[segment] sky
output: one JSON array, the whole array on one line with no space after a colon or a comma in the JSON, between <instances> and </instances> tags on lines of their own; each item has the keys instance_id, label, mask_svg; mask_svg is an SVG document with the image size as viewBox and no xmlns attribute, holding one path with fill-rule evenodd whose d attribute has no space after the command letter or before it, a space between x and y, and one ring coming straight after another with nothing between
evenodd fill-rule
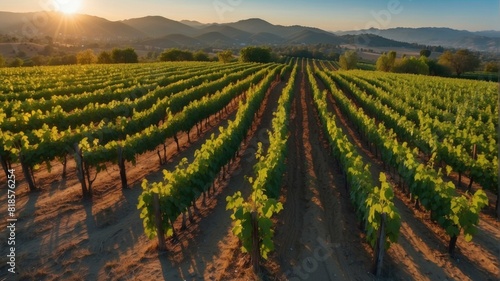
<instances>
[{"instance_id":1,"label":"sky","mask_svg":"<svg viewBox=\"0 0 500 281\"><path fill-rule=\"evenodd\" d=\"M78 13L94 15L112 20L120 20L141 17L149 15L158 15L175 20L194 20L206 23L217 23L231 22L251 18L260 18L274 24L289 25L301 25L315 27L330 31L355 30L373 27L383 29L397 27L447 27L472 31L485 30L500 30L500 0L352 0L348 1L330 0L321 1L317 0L292 0L286 1L268 0L159 0L24 0L8 1L2 0L0 4L0 11L21 12L48 11L58 9L58 7L74 10Z\"/></svg>"}]
</instances>

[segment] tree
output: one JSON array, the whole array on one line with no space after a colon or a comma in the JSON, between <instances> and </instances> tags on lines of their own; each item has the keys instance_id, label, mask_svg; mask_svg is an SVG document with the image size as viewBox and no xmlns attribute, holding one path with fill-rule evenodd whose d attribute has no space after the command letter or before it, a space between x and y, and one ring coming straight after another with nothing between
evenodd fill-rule
<instances>
[{"instance_id":1,"label":"tree","mask_svg":"<svg viewBox=\"0 0 500 281\"><path fill-rule=\"evenodd\" d=\"M393 68L393 72L398 73L404 73L417 74L428 75L429 73L429 68L425 61L422 59L418 59L414 57L410 57L410 58L405 57L397 61L396 62Z\"/></svg>"},{"instance_id":2,"label":"tree","mask_svg":"<svg viewBox=\"0 0 500 281\"><path fill-rule=\"evenodd\" d=\"M51 56L53 57L49 57L49 59L47 63L47 65L54 66L58 65L62 65L61 58L57 56Z\"/></svg>"},{"instance_id":3,"label":"tree","mask_svg":"<svg viewBox=\"0 0 500 281\"><path fill-rule=\"evenodd\" d=\"M44 56L41 55L37 55L31 58L33 65L37 66L46 65L48 62L48 58Z\"/></svg>"},{"instance_id":4,"label":"tree","mask_svg":"<svg viewBox=\"0 0 500 281\"><path fill-rule=\"evenodd\" d=\"M346 70L350 69L349 68L349 67L346 57L343 55L341 55L339 59L339 62L341 69Z\"/></svg>"},{"instance_id":5,"label":"tree","mask_svg":"<svg viewBox=\"0 0 500 281\"><path fill-rule=\"evenodd\" d=\"M429 70L429 75L436 76L442 76L444 77L451 76L451 70L450 68L439 63L438 62L437 60L433 59L427 59L426 62L428 66Z\"/></svg>"},{"instance_id":6,"label":"tree","mask_svg":"<svg viewBox=\"0 0 500 281\"><path fill-rule=\"evenodd\" d=\"M432 52L430 51L432 50L426 49L422 49L420 52L420 56L422 56L428 58L429 58Z\"/></svg>"},{"instance_id":7,"label":"tree","mask_svg":"<svg viewBox=\"0 0 500 281\"><path fill-rule=\"evenodd\" d=\"M20 67L24 65L24 61L23 60L19 58L15 58L9 65L11 67Z\"/></svg>"},{"instance_id":8,"label":"tree","mask_svg":"<svg viewBox=\"0 0 500 281\"><path fill-rule=\"evenodd\" d=\"M377 59L376 64L376 70L380 71L387 72L391 71L392 68L389 63L389 59L387 55L384 53Z\"/></svg>"},{"instance_id":9,"label":"tree","mask_svg":"<svg viewBox=\"0 0 500 281\"><path fill-rule=\"evenodd\" d=\"M194 53L193 58L196 61L210 61L210 57L209 56L206 52L202 51L197 51L199 52Z\"/></svg>"},{"instance_id":10,"label":"tree","mask_svg":"<svg viewBox=\"0 0 500 281\"><path fill-rule=\"evenodd\" d=\"M112 50L111 56L114 63L138 63L138 56L134 49L133 48L119 49L116 48Z\"/></svg>"},{"instance_id":11,"label":"tree","mask_svg":"<svg viewBox=\"0 0 500 281\"><path fill-rule=\"evenodd\" d=\"M480 62L479 58L475 54L470 51L466 49L462 49L453 53L450 51L445 51L439 58L439 63L443 65L447 66L454 70L458 76L465 72L474 70L479 66Z\"/></svg>"},{"instance_id":12,"label":"tree","mask_svg":"<svg viewBox=\"0 0 500 281\"><path fill-rule=\"evenodd\" d=\"M100 64L108 64L113 63L113 61L111 53L106 51L102 51L98 56L97 62Z\"/></svg>"},{"instance_id":13,"label":"tree","mask_svg":"<svg viewBox=\"0 0 500 281\"><path fill-rule=\"evenodd\" d=\"M232 51L228 50L224 51L222 51L218 53L217 52L217 56L220 62L227 63L232 61L233 59L233 55Z\"/></svg>"},{"instance_id":14,"label":"tree","mask_svg":"<svg viewBox=\"0 0 500 281\"><path fill-rule=\"evenodd\" d=\"M243 48L240 52L240 60L243 62L252 62L267 63L271 61L271 51L269 48L255 47L245 47L247 48Z\"/></svg>"},{"instance_id":15,"label":"tree","mask_svg":"<svg viewBox=\"0 0 500 281\"><path fill-rule=\"evenodd\" d=\"M174 48L166 50L161 54L160 55L159 60L162 61L192 61L194 60L193 53L188 51L185 51Z\"/></svg>"},{"instance_id":16,"label":"tree","mask_svg":"<svg viewBox=\"0 0 500 281\"><path fill-rule=\"evenodd\" d=\"M21 58L25 58L26 57L26 53L24 51L21 51L17 52L17 57Z\"/></svg>"},{"instance_id":17,"label":"tree","mask_svg":"<svg viewBox=\"0 0 500 281\"><path fill-rule=\"evenodd\" d=\"M340 54L335 52L331 52L325 59L333 61L338 61L340 58Z\"/></svg>"},{"instance_id":18,"label":"tree","mask_svg":"<svg viewBox=\"0 0 500 281\"><path fill-rule=\"evenodd\" d=\"M77 56L73 54L69 54L61 57L61 63L64 65L72 65L77 64Z\"/></svg>"},{"instance_id":19,"label":"tree","mask_svg":"<svg viewBox=\"0 0 500 281\"><path fill-rule=\"evenodd\" d=\"M388 54L389 62L390 65L394 65L396 61L397 55L398 54L394 51L390 51ZM404 58L404 55L403 56Z\"/></svg>"},{"instance_id":20,"label":"tree","mask_svg":"<svg viewBox=\"0 0 500 281\"><path fill-rule=\"evenodd\" d=\"M496 62L489 62L487 63L486 63L484 71L487 72L493 72L491 73L499 72L499 64Z\"/></svg>"},{"instance_id":21,"label":"tree","mask_svg":"<svg viewBox=\"0 0 500 281\"><path fill-rule=\"evenodd\" d=\"M46 56L50 56L52 55L54 51L54 47L51 45L46 45L40 52L39 50L39 54L42 55Z\"/></svg>"},{"instance_id":22,"label":"tree","mask_svg":"<svg viewBox=\"0 0 500 281\"><path fill-rule=\"evenodd\" d=\"M48 45L53 45L54 43L54 41L52 37L50 36L45 36L45 40L46 39Z\"/></svg>"},{"instance_id":23,"label":"tree","mask_svg":"<svg viewBox=\"0 0 500 281\"><path fill-rule=\"evenodd\" d=\"M98 59L97 58L92 49L88 49L77 53L77 64L92 64L96 63Z\"/></svg>"},{"instance_id":24,"label":"tree","mask_svg":"<svg viewBox=\"0 0 500 281\"><path fill-rule=\"evenodd\" d=\"M307 49L295 49L290 52L289 51L289 56L303 58L314 58L314 56L312 52Z\"/></svg>"},{"instance_id":25,"label":"tree","mask_svg":"<svg viewBox=\"0 0 500 281\"><path fill-rule=\"evenodd\" d=\"M350 51L346 51L343 55L340 56L339 63L342 69L347 70L356 68L358 61L358 56L356 51L354 51L348 50Z\"/></svg>"},{"instance_id":26,"label":"tree","mask_svg":"<svg viewBox=\"0 0 500 281\"><path fill-rule=\"evenodd\" d=\"M146 56L146 59L151 60L156 58L158 58L154 56L155 54L155 52L151 51L149 51Z\"/></svg>"},{"instance_id":27,"label":"tree","mask_svg":"<svg viewBox=\"0 0 500 281\"><path fill-rule=\"evenodd\" d=\"M376 64L376 68L378 71L391 72L394 67L397 55L395 51L392 51L388 53L390 54L382 54L377 60Z\"/></svg>"}]
</instances>

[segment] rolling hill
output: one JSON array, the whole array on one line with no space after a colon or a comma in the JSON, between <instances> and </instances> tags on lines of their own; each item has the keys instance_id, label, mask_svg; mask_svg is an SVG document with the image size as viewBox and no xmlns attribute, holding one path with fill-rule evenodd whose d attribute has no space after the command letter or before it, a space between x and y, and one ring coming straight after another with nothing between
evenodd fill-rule
<instances>
[{"instance_id":1,"label":"rolling hill","mask_svg":"<svg viewBox=\"0 0 500 281\"><path fill-rule=\"evenodd\" d=\"M61 13L51 12L19 13L0 12L0 33L21 37L35 37L50 36L54 38L62 37L65 38L84 38L100 40L104 39L109 40L131 40L147 36L146 34L128 25L121 22L114 22L103 18L87 15L80 14L68 16Z\"/></svg>"},{"instance_id":2,"label":"rolling hill","mask_svg":"<svg viewBox=\"0 0 500 281\"><path fill-rule=\"evenodd\" d=\"M288 44L316 44L323 43L336 44L340 44L344 42L344 40L336 35L324 32L318 32L311 30L306 29L298 32L286 38Z\"/></svg>"},{"instance_id":3,"label":"rolling hill","mask_svg":"<svg viewBox=\"0 0 500 281\"><path fill-rule=\"evenodd\" d=\"M196 29L188 25L172 20L159 16L149 16L145 17L125 20L120 22L142 32L146 35L150 37L160 37L172 34L194 35L198 32Z\"/></svg>"},{"instance_id":4,"label":"rolling hill","mask_svg":"<svg viewBox=\"0 0 500 281\"><path fill-rule=\"evenodd\" d=\"M387 47L408 48L416 48L415 44L388 39L384 37L373 34L360 34L358 35L344 35L341 37L350 44L360 45L370 47Z\"/></svg>"},{"instance_id":5,"label":"rolling hill","mask_svg":"<svg viewBox=\"0 0 500 281\"><path fill-rule=\"evenodd\" d=\"M146 40L140 43L144 45L157 47L162 48L185 47L202 46L202 41L196 39L182 34L170 34L162 37Z\"/></svg>"},{"instance_id":6,"label":"rolling hill","mask_svg":"<svg viewBox=\"0 0 500 281\"><path fill-rule=\"evenodd\" d=\"M282 44L285 42L283 38L275 34L267 32L258 32L260 33L253 34L250 38L250 39L253 44Z\"/></svg>"},{"instance_id":7,"label":"rolling hill","mask_svg":"<svg viewBox=\"0 0 500 281\"><path fill-rule=\"evenodd\" d=\"M362 47L401 47L416 48L415 43L422 45L430 45L457 48L466 48L482 51L497 51L500 46L500 31L492 31L474 32L444 28L397 28L381 30L373 29L339 32L334 34L317 28L296 25L290 26L275 25L264 20L256 18L241 20L236 22L220 24L206 24L195 21L185 20L180 22L159 16L149 16L118 21L110 21L103 18L87 15L76 15L68 16L60 13L50 12L18 13L0 12L0 34L22 38L51 36L56 39L61 38L81 39L86 42L94 40L102 42L123 41L130 42L136 45L146 45L159 48L180 47L229 47L251 45L312 44L327 43L336 45L347 44L355 44Z\"/></svg>"},{"instance_id":8,"label":"rolling hill","mask_svg":"<svg viewBox=\"0 0 500 281\"><path fill-rule=\"evenodd\" d=\"M207 27L198 30L198 35L202 35L206 33L208 33L217 32L223 34L225 36L237 41L238 42L246 42L251 35L252 37L252 33L246 32L228 25L220 24L214 24Z\"/></svg>"},{"instance_id":9,"label":"rolling hill","mask_svg":"<svg viewBox=\"0 0 500 281\"><path fill-rule=\"evenodd\" d=\"M325 31L317 28L300 26L296 25L290 26L274 25L264 20L256 18L241 20L237 22L224 24L253 34L265 32L270 33L286 38L293 36L300 32L307 30L313 31L319 33L325 33L332 34Z\"/></svg>"},{"instance_id":10,"label":"rolling hill","mask_svg":"<svg viewBox=\"0 0 500 281\"><path fill-rule=\"evenodd\" d=\"M201 28L206 26L210 24L205 24L197 21L191 20L182 20L179 22L189 26L196 28Z\"/></svg>"},{"instance_id":11,"label":"rolling hill","mask_svg":"<svg viewBox=\"0 0 500 281\"><path fill-rule=\"evenodd\" d=\"M210 32L194 37L198 40L202 42L206 45L212 47L220 47L227 46L233 44L233 39L232 39L225 35L219 32Z\"/></svg>"},{"instance_id":12,"label":"rolling hill","mask_svg":"<svg viewBox=\"0 0 500 281\"><path fill-rule=\"evenodd\" d=\"M497 51L500 46L500 32L496 31L474 32L463 30L458 30L447 28L428 27L420 28L400 28L382 29L369 29L353 31L338 32L337 35L355 34L353 35L366 34L374 34L389 39L402 42L415 43L426 45L441 46L455 48L466 48L479 51Z\"/></svg>"}]
</instances>

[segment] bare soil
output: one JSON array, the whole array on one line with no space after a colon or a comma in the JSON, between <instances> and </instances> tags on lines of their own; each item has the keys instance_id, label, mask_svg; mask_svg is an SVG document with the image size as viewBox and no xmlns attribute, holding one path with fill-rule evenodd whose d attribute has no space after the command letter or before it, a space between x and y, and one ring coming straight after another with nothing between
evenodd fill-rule
<instances>
[{"instance_id":1,"label":"bare soil","mask_svg":"<svg viewBox=\"0 0 500 281\"><path fill-rule=\"evenodd\" d=\"M271 280L500 280L500 223L488 213L482 214L478 233L470 244L459 238L455 258L447 254L448 238L442 229L430 221L428 213L413 208L413 202L397 187L398 177L388 172L338 109L333 98L328 99L330 110L336 114L338 124L356 145L365 162L370 163L374 180L382 170L389 175L397 192L395 203L402 217L401 235L397 244L393 244L386 254L383 276L377 279L371 273L373 251L366 242L352 207L346 183L336 159L332 156L316 112L303 66L295 82L296 90L293 102L288 149L287 169L284 175L281 200L285 209L275 217L275 250L267 261L262 262L260 277L252 272L248 254L241 253L239 240L231 233L231 212L226 210L226 198L241 190L244 195L250 194L250 186L245 177L253 174L258 141L267 146L267 132L271 127L272 113L287 79L272 86L239 153L239 158L228 166L228 171L215 182L216 191L204 202L200 197L192 220L187 220L187 229L181 230L182 216L175 223L179 235L177 239L167 238L168 252L158 252L156 239L150 240L145 237L137 206L137 199L142 191L140 185L144 178L153 181L162 180L162 169L173 169L182 158L192 159L195 152L212 133L219 134L218 126L225 126L234 115L237 108L233 106L220 119L212 117L209 124L198 137L195 128L191 130L191 144L184 133L180 136L181 152L177 151L175 142L167 140L168 163L160 165L156 151L139 156L136 165L126 164L130 189L121 190L118 167L111 165L97 176L92 201L81 200L81 189L74 172L74 160L69 160L67 179L61 179L62 167L56 162L50 174L43 169L35 173L40 192L30 193L23 179L20 167L15 166L17 181L16 269L17 275L7 275L6 263L0 264L0 280ZM6 206L6 189L0 189L0 205ZM0 221L1 237L7 237L5 219ZM2 256L6 247L6 239L2 239ZM0 182L5 182L5 176L1 175Z\"/></svg>"},{"instance_id":2,"label":"bare soil","mask_svg":"<svg viewBox=\"0 0 500 281\"><path fill-rule=\"evenodd\" d=\"M330 106L334 111L339 121L338 125L347 133L349 140L357 145L358 151L366 163L370 163L372 175L376 176L381 172L385 172L389 176L396 191L395 204L400 212L402 223L398 243L392 245L388 252L390 259L385 268L385 276L391 279L398 280L498 280L500 276L499 262L500 254L500 223L490 215L483 213L480 216L479 232L469 244L463 240L463 236L459 236L455 257L450 257L447 253L449 239L444 230L430 220L430 214L424 211L415 209L414 204L399 187L399 177L393 173L391 169L384 169L383 163L375 157L370 148L358 133L352 129L349 120L341 113L330 93L329 98Z\"/></svg>"}]
</instances>

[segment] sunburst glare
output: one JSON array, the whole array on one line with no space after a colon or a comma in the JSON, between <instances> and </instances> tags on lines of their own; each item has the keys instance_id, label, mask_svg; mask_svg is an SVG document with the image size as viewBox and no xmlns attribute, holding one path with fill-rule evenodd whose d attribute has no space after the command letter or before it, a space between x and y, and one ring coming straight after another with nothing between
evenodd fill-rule
<instances>
[{"instance_id":1,"label":"sunburst glare","mask_svg":"<svg viewBox=\"0 0 500 281\"><path fill-rule=\"evenodd\" d=\"M78 12L82 4L82 0L54 0L54 6L55 4L57 10L65 14L69 15Z\"/></svg>"}]
</instances>

